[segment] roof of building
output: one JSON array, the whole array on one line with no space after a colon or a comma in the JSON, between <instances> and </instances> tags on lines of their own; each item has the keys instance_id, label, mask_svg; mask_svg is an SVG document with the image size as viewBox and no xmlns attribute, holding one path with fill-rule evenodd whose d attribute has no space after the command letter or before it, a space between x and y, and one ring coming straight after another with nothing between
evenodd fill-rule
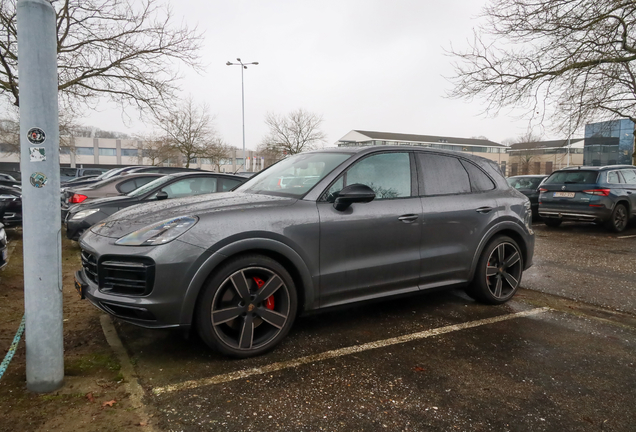
<instances>
[{"instance_id":1,"label":"roof of building","mask_svg":"<svg viewBox=\"0 0 636 432\"><path fill-rule=\"evenodd\" d=\"M370 131L355 130L351 132L355 132L374 140L381 140L403 142L415 142L438 143L442 143L466 145L484 146L505 147L502 144L496 143L486 139L468 138L464 138L410 134Z\"/></svg>"},{"instance_id":2,"label":"roof of building","mask_svg":"<svg viewBox=\"0 0 636 432\"><path fill-rule=\"evenodd\" d=\"M568 143L568 140L557 140L534 142L512 144L510 147L511 150L522 150L533 149L550 148L554 148L567 147ZM570 145L572 145L584 141L584 138L574 138L570 139Z\"/></svg>"}]
</instances>

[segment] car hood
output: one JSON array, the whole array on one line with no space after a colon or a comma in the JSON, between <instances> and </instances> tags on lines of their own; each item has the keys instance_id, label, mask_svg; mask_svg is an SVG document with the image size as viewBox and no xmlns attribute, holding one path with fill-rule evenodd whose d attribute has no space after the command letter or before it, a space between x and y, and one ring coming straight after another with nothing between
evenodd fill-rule
<instances>
[{"instance_id":1,"label":"car hood","mask_svg":"<svg viewBox=\"0 0 636 432\"><path fill-rule=\"evenodd\" d=\"M209 194L177 199L170 199L137 205L122 210L109 217L100 223L92 227L91 231L96 234L108 237L118 238L149 225L180 216L200 216L211 213L244 210L260 207L278 207L287 206L297 202L295 198L233 192Z\"/></svg>"}]
</instances>

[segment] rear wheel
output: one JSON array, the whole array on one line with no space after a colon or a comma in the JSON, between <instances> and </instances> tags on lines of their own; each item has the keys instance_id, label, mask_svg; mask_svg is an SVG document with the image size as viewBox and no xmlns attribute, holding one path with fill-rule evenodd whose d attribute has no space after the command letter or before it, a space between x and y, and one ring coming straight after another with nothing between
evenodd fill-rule
<instances>
[{"instance_id":1,"label":"rear wheel","mask_svg":"<svg viewBox=\"0 0 636 432\"><path fill-rule=\"evenodd\" d=\"M562 224L562 220L561 219L551 218L544 218L543 221L547 227L558 227Z\"/></svg>"},{"instance_id":2,"label":"rear wheel","mask_svg":"<svg viewBox=\"0 0 636 432\"><path fill-rule=\"evenodd\" d=\"M607 227L610 231L617 232L621 232L625 230L628 224L629 220L629 215L627 207L623 204L617 204L614 209L612 213L610 218L607 223Z\"/></svg>"},{"instance_id":3,"label":"rear wheel","mask_svg":"<svg viewBox=\"0 0 636 432\"><path fill-rule=\"evenodd\" d=\"M246 255L230 261L219 269L206 286L197 308L197 328L202 339L210 346L229 356L244 358L262 354L274 348L287 334L295 318L297 307L297 298L293 280L285 268L276 261L268 257L260 255Z\"/></svg>"},{"instance_id":4,"label":"rear wheel","mask_svg":"<svg viewBox=\"0 0 636 432\"><path fill-rule=\"evenodd\" d=\"M478 263L473 281L466 290L469 295L478 301L489 304L501 304L513 297L519 287L523 270L523 258L519 246L511 237L501 236L492 240L483 251Z\"/></svg>"}]
</instances>

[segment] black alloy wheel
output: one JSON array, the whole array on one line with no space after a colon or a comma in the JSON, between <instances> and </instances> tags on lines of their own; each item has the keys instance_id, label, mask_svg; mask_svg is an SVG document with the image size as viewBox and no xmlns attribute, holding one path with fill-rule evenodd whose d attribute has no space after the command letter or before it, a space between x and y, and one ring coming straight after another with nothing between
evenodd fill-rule
<instances>
[{"instance_id":1,"label":"black alloy wheel","mask_svg":"<svg viewBox=\"0 0 636 432\"><path fill-rule=\"evenodd\" d=\"M210 281L199 303L197 318L199 334L207 344L227 355L242 358L263 354L271 349L286 336L294 320L297 307L297 298L293 280L285 268L275 261L265 256L252 255L238 258L223 266Z\"/></svg>"},{"instance_id":2,"label":"black alloy wheel","mask_svg":"<svg viewBox=\"0 0 636 432\"><path fill-rule=\"evenodd\" d=\"M621 232L625 230L628 224L629 220L628 212L627 207L623 204L617 204L615 207L607 224L610 231L617 232Z\"/></svg>"},{"instance_id":3,"label":"black alloy wheel","mask_svg":"<svg viewBox=\"0 0 636 432\"><path fill-rule=\"evenodd\" d=\"M474 279L467 289L467 293L476 300L489 304L501 304L513 297L519 286L523 271L523 258L519 246L512 238L505 236L494 238L486 247L479 260Z\"/></svg>"}]
</instances>

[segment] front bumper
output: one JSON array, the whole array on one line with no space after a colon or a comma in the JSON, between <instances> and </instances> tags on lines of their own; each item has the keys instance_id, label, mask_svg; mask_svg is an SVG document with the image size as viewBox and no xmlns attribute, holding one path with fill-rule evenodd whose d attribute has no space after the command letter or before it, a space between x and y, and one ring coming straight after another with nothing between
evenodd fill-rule
<instances>
[{"instance_id":1,"label":"front bumper","mask_svg":"<svg viewBox=\"0 0 636 432\"><path fill-rule=\"evenodd\" d=\"M182 305L188 287L205 256L205 249L176 240L163 245L147 247L118 246L114 244L115 239L97 235L89 230L80 238L80 245L83 254L91 256L94 260L97 275L92 275L85 264L76 276L85 286L85 297L98 308L125 321L147 328L166 328L191 325L181 322ZM154 275L152 285L149 292L143 295L135 295L109 292L103 277L104 269L103 263L118 261L126 262L144 260L154 263Z\"/></svg>"}]
</instances>

